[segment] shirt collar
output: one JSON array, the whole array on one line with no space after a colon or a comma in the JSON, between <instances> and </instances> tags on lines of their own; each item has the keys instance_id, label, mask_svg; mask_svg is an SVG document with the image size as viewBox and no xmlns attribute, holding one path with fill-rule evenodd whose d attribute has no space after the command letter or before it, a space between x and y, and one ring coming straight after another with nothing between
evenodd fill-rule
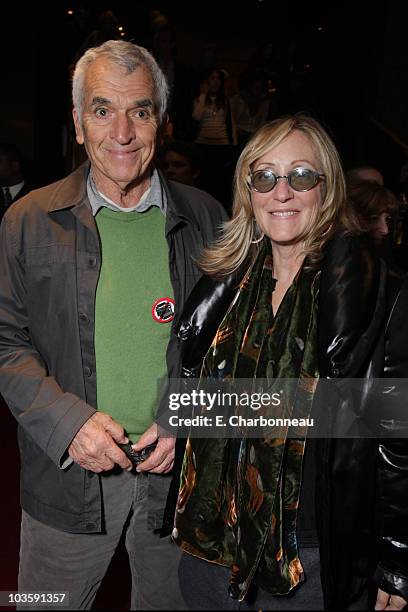
<instances>
[{"instance_id":1,"label":"shirt collar","mask_svg":"<svg viewBox=\"0 0 408 612\"><path fill-rule=\"evenodd\" d=\"M115 211L131 213L136 212L144 212L152 206L157 206L165 215L167 208L167 195L161 183L159 175L155 168L151 176L150 186L136 205L130 208L121 207L108 198L102 193L97 190L92 175L92 171L89 172L87 180L87 193L91 206L93 216L96 215L100 208L105 207Z\"/></svg>"},{"instance_id":2,"label":"shirt collar","mask_svg":"<svg viewBox=\"0 0 408 612\"><path fill-rule=\"evenodd\" d=\"M24 180L18 183L18 184L7 186L8 187L11 197L13 200L23 187L24 185ZM2 186L3 191L3 193L6 187L6 186Z\"/></svg>"}]
</instances>

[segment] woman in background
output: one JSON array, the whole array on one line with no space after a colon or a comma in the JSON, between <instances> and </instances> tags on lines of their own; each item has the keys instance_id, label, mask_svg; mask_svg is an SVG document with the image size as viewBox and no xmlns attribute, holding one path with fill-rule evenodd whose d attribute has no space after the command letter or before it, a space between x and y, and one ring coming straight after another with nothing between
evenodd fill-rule
<instances>
[{"instance_id":1,"label":"woman in background","mask_svg":"<svg viewBox=\"0 0 408 612\"><path fill-rule=\"evenodd\" d=\"M200 85L200 95L194 100L193 105L192 117L197 123L197 136L195 142L199 144L205 161L202 176L203 188L220 200L223 205L228 209L231 197L231 185L234 160L232 160L233 152L233 146L236 142L235 129L232 118L230 101L225 90L225 71L217 69L213 69L206 73Z\"/></svg>"},{"instance_id":2,"label":"woman in background","mask_svg":"<svg viewBox=\"0 0 408 612\"><path fill-rule=\"evenodd\" d=\"M398 204L395 195L383 185L381 185L373 181L350 182L347 192L350 203L358 217L361 225L373 241L377 252L389 261L391 256L392 244L390 236L392 225L395 225L395 219L398 209Z\"/></svg>"}]
</instances>

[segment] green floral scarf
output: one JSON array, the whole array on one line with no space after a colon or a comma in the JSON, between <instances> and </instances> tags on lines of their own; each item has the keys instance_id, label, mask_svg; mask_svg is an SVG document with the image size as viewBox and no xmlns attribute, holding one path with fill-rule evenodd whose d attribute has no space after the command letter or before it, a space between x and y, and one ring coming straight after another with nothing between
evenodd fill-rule
<instances>
[{"instance_id":1,"label":"green floral scarf","mask_svg":"<svg viewBox=\"0 0 408 612\"><path fill-rule=\"evenodd\" d=\"M286 594L303 579L303 570L299 560L296 539L296 516L299 498L305 438L287 437L287 429L281 438L209 439L188 438L184 460L176 516L175 541L186 551L208 561L231 567L231 588L240 600L244 598L252 581L273 594ZM319 272L303 267L297 275L274 316L272 309L272 295L275 283L272 274L272 256L270 241L264 238L258 257L242 282L237 295L219 328L203 363L202 378L233 379L280 379L280 388L291 378L281 408L282 416L289 417L301 406L303 416L309 415L317 380L316 306Z\"/></svg>"}]
</instances>

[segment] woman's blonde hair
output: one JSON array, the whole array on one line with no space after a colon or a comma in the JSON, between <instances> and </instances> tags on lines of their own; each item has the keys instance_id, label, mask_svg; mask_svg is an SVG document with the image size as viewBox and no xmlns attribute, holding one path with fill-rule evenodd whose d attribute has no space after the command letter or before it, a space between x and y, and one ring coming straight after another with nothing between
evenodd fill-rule
<instances>
[{"instance_id":1,"label":"woman's blonde hair","mask_svg":"<svg viewBox=\"0 0 408 612\"><path fill-rule=\"evenodd\" d=\"M314 265L321 259L323 248L333 234L335 230L341 228L353 233L360 230L358 221L352 210L348 209L344 176L339 155L333 142L321 125L314 119L305 115L296 115L277 119L265 125L257 131L244 148L237 163L234 178L234 192L232 218L224 224L222 236L210 247L204 251L199 264L204 273L222 278L236 271L245 261L249 267L256 256L259 246L253 242L258 238L251 199L251 191L249 180L253 166L264 154L277 146L294 131L299 131L307 137L313 148L319 164L318 171L325 175L325 179L321 184L323 199L313 226L304 240L304 252L310 264Z\"/></svg>"}]
</instances>

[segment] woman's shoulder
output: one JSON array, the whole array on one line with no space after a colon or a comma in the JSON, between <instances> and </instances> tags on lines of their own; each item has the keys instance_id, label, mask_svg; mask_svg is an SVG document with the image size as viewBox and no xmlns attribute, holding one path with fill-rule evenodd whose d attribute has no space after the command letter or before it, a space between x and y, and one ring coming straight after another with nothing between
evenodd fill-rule
<instances>
[{"instance_id":1,"label":"woman's shoulder","mask_svg":"<svg viewBox=\"0 0 408 612\"><path fill-rule=\"evenodd\" d=\"M183 340L188 339L191 335L198 336L204 328L211 327L214 321L223 316L227 307L232 300L239 286L239 273L234 273L222 279L218 279L204 274L193 289L185 304L179 321L175 329L177 335Z\"/></svg>"},{"instance_id":2,"label":"woman's shoulder","mask_svg":"<svg viewBox=\"0 0 408 612\"><path fill-rule=\"evenodd\" d=\"M239 280L237 274L232 274L224 279L218 280L209 276L202 276L192 291L186 302L179 320L175 326L175 332L182 344L182 376L187 377L194 377L198 375L202 360L209 347L224 316L237 291Z\"/></svg>"},{"instance_id":3,"label":"woman's shoulder","mask_svg":"<svg viewBox=\"0 0 408 612\"><path fill-rule=\"evenodd\" d=\"M346 230L338 230L328 242L324 249L324 262L331 258L336 260L342 257L361 257L373 259L378 259L373 246L366 234L354 234Z\"/></svg>"},{"instance_id":4,"label":"woman's shoulder","mask_svg":"<svg viewBox=\"0 0 408 612\"><path fill-rule=\"evenodd\" d=\"M386 280L386 266L375 251L374 247L367 236L363 234L357 235L341 231L334 235L325 247L323 259L321 264L322 274L321 286L323 295L327 292L337 295L343 301L347 298L363 300L370 298L375 303L378 291L383 290Z\"/></svg>"}]
</instances>

